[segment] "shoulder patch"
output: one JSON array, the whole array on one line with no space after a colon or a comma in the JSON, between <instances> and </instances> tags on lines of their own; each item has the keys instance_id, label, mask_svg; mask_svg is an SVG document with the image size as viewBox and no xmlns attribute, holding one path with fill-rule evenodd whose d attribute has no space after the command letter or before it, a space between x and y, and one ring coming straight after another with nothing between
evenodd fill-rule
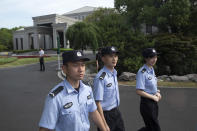
<instances>
[{"instance_id":1,"label":"shoulder patch","mask_svg":"<svg viewBox=\"0 0 197 131\"><path fill-rule=\"evenodd\" d=\"M143 73L147 70L144 68L140 71Z\"/></svg>"},{"instance_id":2,"label":"shoulder patch","mask_svg":"<svg viewBox=\"0 0 197 131\"><path fill-rule=\"evenodd\" d=\"M64 87L63 86L59 86L59 87L50 93L48 94L52 97L54 97L63 90Z\"/></svg>"},{"instance_id":3,"label":"shoulder patch","mask_svg":"<svg viewBox=\"0 0 197 131\"><path fill-rule=\"evenodd\" d=\"M100 75L99 79L103 80L105 78L106 74L106 72L104 72Z\"/></svg>"}]
</instances>

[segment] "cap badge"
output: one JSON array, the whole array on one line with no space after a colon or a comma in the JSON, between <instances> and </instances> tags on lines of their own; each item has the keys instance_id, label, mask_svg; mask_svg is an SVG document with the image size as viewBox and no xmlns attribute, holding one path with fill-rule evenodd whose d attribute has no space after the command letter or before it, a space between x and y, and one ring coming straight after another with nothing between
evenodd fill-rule
<instances>
[{"instance_id":1,"label":"cap badge","mask_svg":"<svg viewBox=\"0 0 197 131\"><path fill-rule=\"evenodd\" d=\"M82 56L81 52L77 52L77 56L80 56L78 57Z\"/></svg>"},{"instance_id":2,"label":"cap badge","mask_svg":"<svg viewBox=\"0 0 197 131\"><path fill-rule=\"evenodd\" d=\"M156 53L156 50L154 49L151 51L154 53Z\"/></svg>"},{"instance_id":3,"label":"cap badge","mask_svg":"<svg viewBox=\"0 0 197 131\"><path fill-rule=\"evenodd\" d=\"M112 49L110 50L115 51L115 48L113 47L110 48Z\"/></svg>"}]
</instances>

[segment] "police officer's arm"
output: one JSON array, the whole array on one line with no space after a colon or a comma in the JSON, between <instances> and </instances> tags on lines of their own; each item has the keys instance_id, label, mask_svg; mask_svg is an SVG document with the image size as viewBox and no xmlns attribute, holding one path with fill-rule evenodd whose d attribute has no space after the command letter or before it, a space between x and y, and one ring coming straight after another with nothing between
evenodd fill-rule
<instances>
[{"instance_id":1,"label":"police officer's arm","mask_svg":"<svg viewBox=\"0 0 197 131\"><path fill-rule=\"evenodd\" d=\"M103 99L104 89L104 83L102 79L100 78L96 78L94 81L94 88L93 88L95 100L96 100L97 109L100 114L103 121L107 129L108 131L109 129L109 128L104 117L103 111L100 101L104 100Z\"/></svg>"},{"instance_id":2,"label":"police officer's arm","mask_svg":"<svg viewBox=\"0 0 197 131\"><path fill-rule=\"evenodd\" d=\"M143 90L137 89L136 92L137 94L143 97L151 99L157 102L161 99L156 95L152 95L145 92Z\"/></svg>"},{"instance_id":3,"label":"police officer's arm","mask_svg":"<svg viewBox=\"0 0 197 131\"><path fill-rule=\"evenodd\" d=\"M159 101L159 97L158 96L149 94L144 91L145 87L145 77L144 72L141 72L141 71L137 73L137 76L136 81L137 79L136 84L136 93L141 96L147 98L151 99L157 102Z\"/></svg>"},{"instance_id":4,"label":"police officer's arm","mask_svg":"<svg viewBox=\"0 0 197 131\"><path fill-rule=\"evenodd\" d=\"M106 121L104 116L102 107L100 101L96 101L97 109L104 123L106 128L107 128L107 131L109 130L109 128Z\"/></svg>"},{"instance_id":5,"label":"police officer's arm","mask_svg":"<svg viewBox=\"0 0 197 131\"><path fill-rule=\"evenodd\" d=\"M46 98L44 107L42 115L40 120L39 125L41 131L43 130L52 131L54 128L55 130L56 123L58 119L59 113L58 105L57 101L55 97L54 98L48 95Z\"/></svg>"},{"instance_id":6,"label":"police officer's arm","mask_svg":"<svg viewBox=\"0 0 197 131\"><path fill-rule=\"evenodd\" d=\"M97 128L98 126L100 130L103 131L107 131L105 127L105 124L104 124L102 119L98 111L96 109L94 112L90 112L90 116L93 121L97 126Z\"/></svg>"}]
</instances>

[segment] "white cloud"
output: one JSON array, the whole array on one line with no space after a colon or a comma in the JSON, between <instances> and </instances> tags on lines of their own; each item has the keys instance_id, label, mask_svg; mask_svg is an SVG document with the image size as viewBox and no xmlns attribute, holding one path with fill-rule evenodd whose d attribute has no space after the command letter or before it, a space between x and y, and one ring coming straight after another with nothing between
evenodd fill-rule
<instances>
[{"instance_id":1,"label":"white cloud","mask_svg":"<svg viewBox=\"0 0 197 131\"><path fill-rule=\"evenodd\" d=\"M31 26L32 24L32 17L37 16L51 14L55 14L53 13L59 14L63 14L70 11L80 8L84 6L103 7L113 7L114 5L114 0L0 0L0 28L2 27L11 28L17 26Z\"/></svg>"}]
</instances>

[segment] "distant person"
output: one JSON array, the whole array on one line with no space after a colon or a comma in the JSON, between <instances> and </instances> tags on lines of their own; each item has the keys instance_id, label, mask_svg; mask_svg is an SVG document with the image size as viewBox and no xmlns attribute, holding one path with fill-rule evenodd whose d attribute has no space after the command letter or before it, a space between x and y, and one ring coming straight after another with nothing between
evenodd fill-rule
<instances>
[{"instance_id":1,"label":"distant person","mask_svg":"<svg viewBox=\"0 0 197 131\"><path fill-rule=\"evenodd\" d=\"M102 55L101 57L101 49L103 48L99 48L97 53L96 56L96 65L97 71L98 73L101 68L102 70L103 64L103 63L101 59Z\"/></svg>"},{"instance_id":2,"label":"distant person","mask_svg":"<svg viewBox=\"0 0 197 131\"><path fill-rule=\"evenodd\" d=\"M124 123L122 117L121 113L119 109L120 102L119 91L117 76L117 72L115 69L118 59L118 52L117 48L113 46L108 46L110 47L104 47L101 51L101 58L104 64L103 68L99 71L94 80L94 86L93 88L94 96L98 109L99 112L103 120L108 131L125 131Z\"/></svg>"},{"instance_id":3,"label":"distant person","mask_svg":"<svg viewBox=\"0 0 197 131\"><path fill-rule=\"evenodd\" d=\"M97 110L97 107L95 103L93 95L92 88L84 84L81 80L83 79L85 72L85 61L88 61L89 59L85 57L81 51L72 50L74 51L68 51L63 53L62 58L63 56L63 62L62 71L66 74L66 78L54 88L50 91L46 98L45 104L41 119L39 125L40 128L39 131L53 131L51 130L60 131L89 131L90 125L89 119L88 117L92 118L93 122L98 126L101 131L106 131L103 121L100 115Z\"/></svg>"},{"instance_id":4,"label":"distant person","mask_svg":"<svg viewBox=\"0 0 197 131\"><path fill-rule=\"evenodd\" d=\"M45 71L44 57L44 50L41 48L40 47L39 55L40 69L40 71Z\"/></svg>"},{"instance_id":5,"label":"distant person","mask_svg":"<svg viewBox=\"0 0 197 131\"><path fill-rule=\"evenodd\" d=\"M143 55L145 62L145 64L139 70L137 74L136 83L136 93L141 96L140 111L141 114L145 124L145 127L142 128L137 131L161 131L158 118L159 109L158 107L158 103L161 99L160 89L159 91L157 88L157 80L153 67L156 64L157 60L157 54L158 54L155 49L151 48L148 48L143 51Z\"/></svg>"}]
</instances>

